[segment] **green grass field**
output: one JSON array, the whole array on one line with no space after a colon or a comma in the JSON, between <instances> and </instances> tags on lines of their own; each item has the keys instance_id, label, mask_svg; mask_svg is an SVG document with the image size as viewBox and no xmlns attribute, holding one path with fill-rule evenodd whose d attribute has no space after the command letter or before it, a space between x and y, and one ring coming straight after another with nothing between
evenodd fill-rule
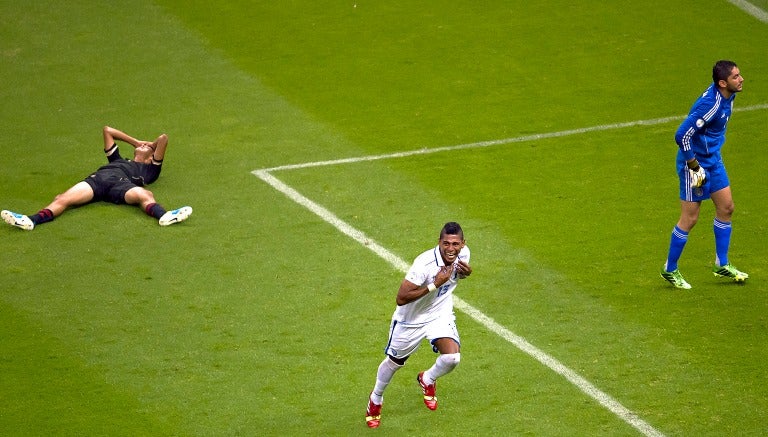
<instances>
[{"instance_id":1,"label":"green grass field","mask_svg":"<svg viewBox=\"0 0 768 437\"><path fill-rule=\"evenodd\" d=\"M150 188L168 209L191 204L195 212L187 222L163 229L137 208L99 203L75 209L32 232L0 227L0 429L3 435L215 436L296 435L595 435L742 436L768 434L768 351L766 188L768 76L766 24L724 0L622 1L355 2L305 1L260 2L44 0L0 3L0 97L0 208L31 214L103 163L101 127L109 124L145 140L167 132L170 142L162 177ZM476 273L456 291L461 300L557 361L632 413L629 419L618 414L466 312L456 311L463 342L461 365L439 383L440 409L432 413L422 406L414 376L436 358L425 345L397 375L387 391L381 428L368 431L363 418L403 271L253 173L262 169L406 263L435 243L442 223L454 220L463 224ZM736 202L730 260L752 276L743 287L713 277L712 204L706 203L681 260L681 269L694 288L682 293L658 277L678 211L674 134L681 118L710 81L711 64L722 57L737 61L746 80L723 147ZM273 168L348 158L347 162L287 169ZM668 121L622 127L626 123L669 117ZM766 11L767 1L750 2Z\"/></svg>"}]
</instances>

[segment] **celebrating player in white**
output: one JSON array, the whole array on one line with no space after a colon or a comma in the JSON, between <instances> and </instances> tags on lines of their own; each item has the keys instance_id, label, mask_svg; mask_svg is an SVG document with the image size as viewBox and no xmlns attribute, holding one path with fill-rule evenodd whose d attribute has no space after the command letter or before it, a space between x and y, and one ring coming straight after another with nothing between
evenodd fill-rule
<instances>
[{"instance_id":1,"label":"celebrating player in white","mask_svg":"<svg viewBox=\"0 0 768 437\"><path fill-rule=\"evenodd\" d=\"M401 284L396 299L397 307L391 321L388 343L385 348L385 357L378 367L376 383L369 397L366 418L367 427L378 428L380 422L384 391L397 371L403 366L410 355L416 351L425 337L432 345L434 351L440 354L431 368L418 374L416 379L421 388L425 405L431 410L437 410L436 379L454 370L460 360L460 340L453 311L453 294L459 279L464 279L473 272L469 264L470 252L465 243L462 227L457 223L450 222L443 225L437 246L424 252L416 258Z\"/></svg>"}]
</instances>

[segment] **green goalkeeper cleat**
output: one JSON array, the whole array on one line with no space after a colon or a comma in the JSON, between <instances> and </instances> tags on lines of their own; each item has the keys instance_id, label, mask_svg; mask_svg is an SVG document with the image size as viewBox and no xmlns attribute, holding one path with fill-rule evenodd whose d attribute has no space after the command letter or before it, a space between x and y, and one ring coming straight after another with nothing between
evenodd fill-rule
<instances>
[{"instance_id":1,"label":"green goalkeeper cleat","mask_svg":"<svg viewBox=\"0 0 768 437\"><path fill-rule=\"evenodd\" d=\"M714 276L719 277L723 277L732 278L736 282L743 282L750 277L747 273L739 271L739 270L729 263L723 266L713 266L713 272Z\"/></svg>"},{"instance_id":2,"label":"green goalkeeper cleat","mask_svg":"<svg viewBox=\"0 0 768 437\"><path fill-rule=\"evenodd\" d=\"M692 289L691 285L685 280L681 274L678 269L668 272L662 267L660 274L661 277L669 282L677 288L684 289Z\"/></svg>"}]
</instances>

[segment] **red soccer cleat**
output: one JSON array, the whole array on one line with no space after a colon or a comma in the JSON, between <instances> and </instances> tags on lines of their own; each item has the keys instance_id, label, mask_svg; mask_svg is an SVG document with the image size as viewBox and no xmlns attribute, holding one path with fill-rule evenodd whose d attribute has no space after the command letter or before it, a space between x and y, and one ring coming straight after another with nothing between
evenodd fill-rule
<instances>
[{"instance_id":1,"label":"red soccer cleat","mask_svg":"<svg viewBox=\"0 0 768 437\"><path fill-rule=\"evenodd\" d=\"M366 414L366 423L369 428L378 428L380 424L381 412L382 405L378 405L373 403L369 395L369 400L367 409Z\"/></svg>"},{"instance_id":2,"label":"red soccer cleat","mask_svg":"<svg viewBox=\"0 0 768 437\"><path fill-rule=\"evenodd\" d=\"M417 376L417 381L421 388L423 393L423 397L424 403L429 409L433 411L437 409L438 405L436 394L436 384L428 385L424 383L423 378L423 373L425 372L420 372Z\"/></svg>"}]
</instances>

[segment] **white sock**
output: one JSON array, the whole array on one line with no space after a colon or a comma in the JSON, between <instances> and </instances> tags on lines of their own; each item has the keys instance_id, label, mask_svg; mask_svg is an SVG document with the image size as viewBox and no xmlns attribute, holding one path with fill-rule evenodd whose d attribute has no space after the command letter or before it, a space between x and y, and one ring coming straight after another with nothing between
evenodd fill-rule
<instances>
[{"instance_id":1,"label":"white sock","mask_svg":"<svg viewBox=\"0 0 768 437\"><path fill-rule=\"evenodd\" d=\"M423 377L424 382L428 385L431 385L435 383L436 379L452 371L460 362L460 353L454 353L452 354L442 354L438 356L435 363L431 368L424 372Z\"/></svg>"},{"instance_id":2,"label":"white sock","mask_svg":"<svg viewBox=\"0 0 768 437\"><path fill-rule=\"evenodd\" d=\"M397 364L388 357L385 357L378 367L376 384L371 394L370 398L373 403L379 405L383 404L383 395L384 391L391 381L395 373L402 365Z\"/></svg>"}]
</instances>

